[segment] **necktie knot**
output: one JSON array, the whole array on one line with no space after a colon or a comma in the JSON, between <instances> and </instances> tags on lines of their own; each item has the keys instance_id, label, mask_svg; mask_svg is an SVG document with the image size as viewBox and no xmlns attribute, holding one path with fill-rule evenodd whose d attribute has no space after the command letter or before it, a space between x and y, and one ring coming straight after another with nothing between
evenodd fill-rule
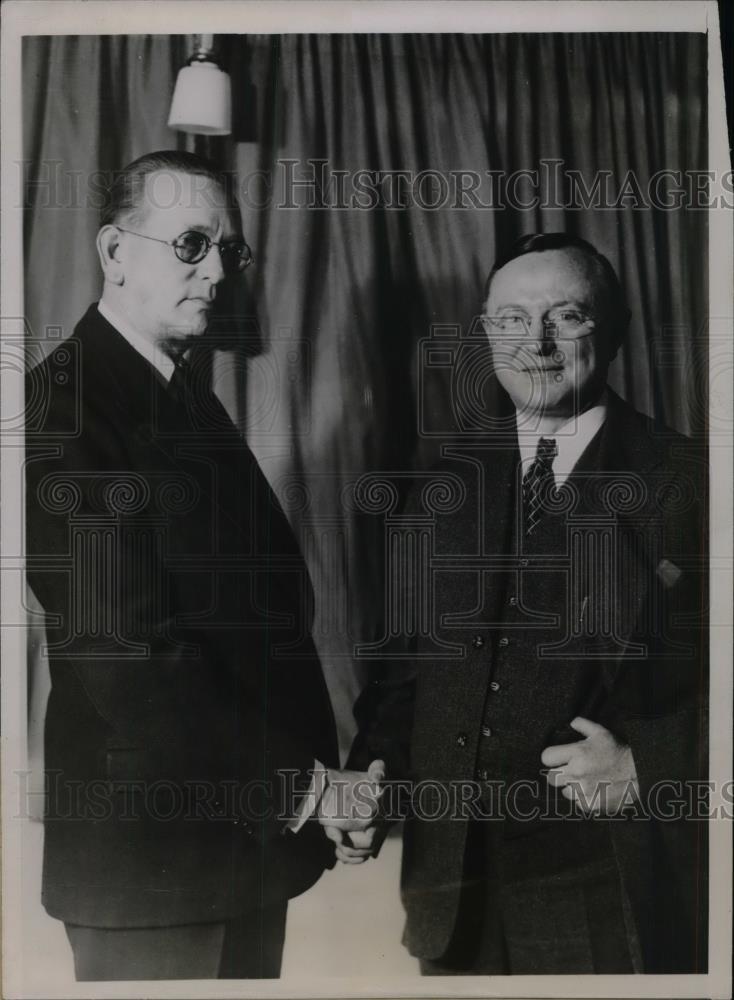
<instances>
[{"instance_id":1,"label":"necktie knot","mask_svg":"<svg viewBox=\"0 0 734 1000\"><path fill-rule=\"evenodd\" d=\"M191 380L192 364L180 354L178 357L173 359L175 367L169 382L169 390L177 399L183 399L191 390Z\"/></svg>"},{"instance_id":2,"label":"necktie knot","mask_svg":"<svg viewBox=\"0 0 734 1000\"><path fill-rule=\"evenodd\" d=\"M524 476L522 486L525 533L528 537L534 531L543 514L544 500L549 490L553 489L555 484L553 476L552 466L553 460L558 452L556 440L541 437L538 442L536 456Z\"/></svg>"},{"instance_id":3,"label":"necktie knot","mask_svg":"<svg viewBox=\"0 0 734 1000\"><path fill-rule=\"evenodd\" d=\"M553 460L558 454L558 450L556 440L542 437L538 440L536 459L546 464L551 465Z\"/></svg>"}]
</instances>

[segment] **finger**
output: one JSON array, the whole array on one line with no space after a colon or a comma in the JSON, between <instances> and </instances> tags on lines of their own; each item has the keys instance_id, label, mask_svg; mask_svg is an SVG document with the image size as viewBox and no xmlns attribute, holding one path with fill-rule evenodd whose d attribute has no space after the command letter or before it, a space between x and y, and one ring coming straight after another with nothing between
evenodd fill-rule
<instances>
[{"instance_id":1,"label":"finger","mask_svg":"<svg viewBox=\"0 0 734 1000\"><path fill-rule=\"evenodd\" d=\"M343 840L343 834L341 830L334 826L326 825L323 828L326 837L338 845L342 844Z\"/></svg>"},{"instance_id":2,"label":"finger","mask_svg":"<svg viewBox=\"0 0 734 1000\"><path fill-rule=\"evenodd\" d=\"M375 759L370 764L367 771L367 779L374 783L371 787L371 792L376 802L384 795L385 787L381 784L385 779L386 773L386 769L384 761L380 759Z\"/></svg>"},{"instance_id":3,"label":"finger","mask_svg":"<svg viewBox=\"0 0 734 1000\"><path fill-rule=\"evenodd\" d=\"M336 812L336 807L334 799L334 790L331 785L327 785L318 803L316 813L320 823L325 826L331 824L332 815Z\"/></svg>"},{"instance_id":4,"label":"finger","mask_svg":"<svg viewBox=\"0 0 734 1000\"><path fill-rule=\"evenodd\" d=\"M365 849L371 850L372 849L377 827L373 826L365 830L361 831L353 831L348 836L348 840L354 848Z\"/></svg>"},{"instance_id":5,"label":"finger","mask_svg":"<svg viewBox=\"0 0 734 1000\"><path fill-rule=\"evenodd\" d=\"M545 747L541 755L541 760L544 765L548 767L554 767L567 764L577 749L577 743Z\"/></svg>"},{"instance_id":6,"label":"finger","mask_svg":"<svg viewBox=\"0 0 734 1000\"><path fill-rule=\"evenodd\" d=\"M384 781L386 772L385 764L383 760L379 759L375 759L369 765L367 773L367 777L371 780L378 783Z\"/></svg>"},{"instance_id":7,"label":"finger","mask_svg":"<svg viewBox=\"0 0 734 1000\"><path fill-rule=\"evenodd\" d=\"M368 856L356 857L346 854L342 847L337 847L335 852L338 860L345 864L351 865L364 863Z\"/></svg>"},{"instance_id":8,"label":"finger","mask_svg":"<svg viewBox=\"0 0 734 1000\"><path fill-rule=\"evenodd\" d=\"M387 786L376 782L367 786L369 795L375 808L374 810L376 813L380 800L384 794Z\"/></svg>"},{"instance_id":9,"label":"finger","mask_svg":"<svg viewBox=\"0 0 734 1000\"><path fill-rule=\"evenodd\" d=\"M580 716L573 719L570 723L570 727L587 737L597 736L609 732L606 728L596 722Z\"/></svg>"},{"instance_id":10,"label":"finger","mask_svg":"<svg viewBox=\"0 0 734 1000\"><path fill-rule=\"evenodd\" d=\"M563 788L568 782L567 777L562 768L549 768L546 773L546 779L551 787L558 788Z\"/></svg>"},{"instance_id":11,"label":"finger","mask_svg":"<svg viewBox=\"0 0 734 1000\"><path fill-rule=\"evenodd\" d=\"M374 814L368 818L363 819L353 818L337 821L337 824L341 830L351 835L356 832L362 832L374 825Z\"/></svg>"},{"instance_id":12,"label":"finger","mask_svg":"<svg viewBox=\"0 0 734 1000\"><path fill-rule=\"evenodd\" d=\"M339 850L347 857L354 858L360 857L365 858L371 856L371 849L365 848L352 847L347 838L345 841L339 846Z\"/></svg>"}]
</instances>

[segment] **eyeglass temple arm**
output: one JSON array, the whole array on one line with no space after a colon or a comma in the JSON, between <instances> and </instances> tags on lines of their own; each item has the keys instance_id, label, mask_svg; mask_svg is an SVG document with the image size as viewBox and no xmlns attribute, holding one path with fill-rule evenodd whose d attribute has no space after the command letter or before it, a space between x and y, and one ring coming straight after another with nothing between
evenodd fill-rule
<instances>
[{"instance_id":1,"label":"eyeglass temple arm","mask_svg":"<svg viewBox=\"0 0 734 1000\"><path fill-rule=\"evenodd\" d=\"M115 227L120 231L143 238L151 240L171 247L175 249L182 234L172 240L165 240L148 235L129 230L118 225ZM212 246L218 247L221 256L222 250L232 246L232 243L223 243L220 241L213 241L204 233L196 233L205 239L209 245L204 256L207 256ZM251 249L244 238L242 241L234 241L242 243L249 253L249 257L244 261L248 265L254 262L254 256Z\"/></svg>"}]
</instances>

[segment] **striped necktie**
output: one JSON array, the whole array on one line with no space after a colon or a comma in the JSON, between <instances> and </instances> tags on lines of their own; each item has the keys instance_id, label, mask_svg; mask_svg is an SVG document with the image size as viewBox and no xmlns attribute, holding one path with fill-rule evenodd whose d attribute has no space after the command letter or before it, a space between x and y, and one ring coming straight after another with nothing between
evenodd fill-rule
<instances>
[{"instance_id":1,"label":"striped necktie","mask_svg":"<svg viewBox=\"0 0 734 1000\"><path fill-rule=\"evenodd\" d=\"M552 463L558 451L555 439L549 439L541 437L538 443L536 456L523 478L522 487L525 533L526 537L532 534L542 516L544 498L548 489L554 486Z\"/></svg>"}]
</instances>

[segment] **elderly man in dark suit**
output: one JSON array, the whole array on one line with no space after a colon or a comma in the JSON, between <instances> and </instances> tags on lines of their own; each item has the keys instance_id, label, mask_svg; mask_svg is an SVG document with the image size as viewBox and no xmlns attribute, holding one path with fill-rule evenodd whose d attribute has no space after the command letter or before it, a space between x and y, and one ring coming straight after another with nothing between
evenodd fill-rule
<instances>
[{"instance_id":1,"label":"elderly man in dark suit","mask_svg":"<svg viewBox=\"0 0 734 1000\"><path fill-rule=\"evenodd\" d=\"M431 506L432 490L416 488L408 502L405 522L428 537L431 557L398 579L412 579L430 613L402 662L384 667L356 706L361 730L351 758L357 763L369 751L385 758L389 775L414 782L404 840L403 897L408 915L404 941L427 974L698 972L706 969L706 826L699 821L701 782L706 776L706 647L705 612L706 464L700 446L635 412L606 386L607 370L620 345L630 316L610 262L587 242L560 232L524 237L489 275L483 319L497 377L514 406L515 418L482 443L452 445L426 482L441 484L454 499ZM356 864L378 851L382 829L375 826L349 840L336 830L337 855Z\"/></svg>"},{"instance_id":2,"label":"elderly man in dark suit","mask_svg":"<svg viewBox=\"0 0 734 1000\"><path fill-rule=\"evenodd\" d=\"M52 684L45 723L46 796L43 901L49 914L65 921L78 979L253 978L279 975L288 898L307 890L330 861L331 847L318 824L304 822L316 807L335 824L354 825L351 795L357 776L342 775L337 804L335 737L330 702L310 632L311 586L294 535L259 466L212 390L196 344L207 330L217 290L224 278L234 281L251 260L228 178L207 161L187 153L159 152L142 157L117 174L96 240L105 288L67 341L28 376L27 475L28 582L45 611Z\"/></svg>"}]
</instances>

